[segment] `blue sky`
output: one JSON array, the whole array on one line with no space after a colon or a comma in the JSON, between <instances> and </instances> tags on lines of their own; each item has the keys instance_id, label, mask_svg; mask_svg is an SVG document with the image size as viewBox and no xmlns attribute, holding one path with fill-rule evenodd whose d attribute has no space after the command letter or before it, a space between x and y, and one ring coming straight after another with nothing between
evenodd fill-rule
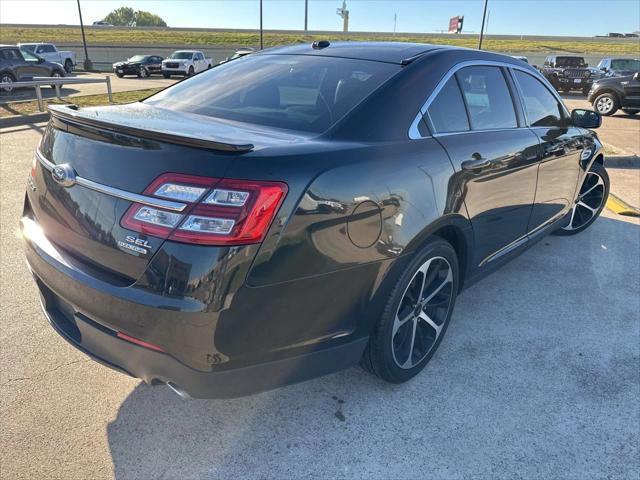
<instances>
[{"instance_id":1,"label":"blue sky","mask_svg":"<svg viewBox=\"0 0 640 480\"><path fill-rule=\"evenodd\" d=\"M489 0L488 34L559 35L591 36L613 32L628 32L640 30L640 0ZM398 32L435 32L447 29L450 16L465 15L465 32L479 32L484 0L347 0L347 6L350 11L350 26L352 31L393 31L394 14L398 14L397 27ZM258 0L81 0L85 22L90 23L103 17L113 9L123 5L152 12L162 16L169 25L175 27L258 28ZM76 0L0 0L0 23L78 24ZM268 29L303 29L304 0L264 0L264 26ZM340 30L343 24L334 11L342 4L342 0L309 0L309 28L319 30Z\"/></svg>"}]
</instances>

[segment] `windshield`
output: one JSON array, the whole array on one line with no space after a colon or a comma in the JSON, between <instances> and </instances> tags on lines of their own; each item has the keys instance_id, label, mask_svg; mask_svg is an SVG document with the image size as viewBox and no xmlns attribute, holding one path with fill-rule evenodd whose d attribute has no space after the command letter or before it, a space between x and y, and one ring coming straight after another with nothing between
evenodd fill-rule
<instances>
[{"instance_id":1,"label":"windshield","mask_svg":"<svg viewBox=\"0 0 640 480\"><path fill-rule=\"evenodd\" d=\"M611 68L615 70L632 71L640 71L640 60L634 59L617 59L611 61Z\"/></svg>"},{"instance_id":2,"label":"windshield","mask_svg":"<svg viewBox=\"0 0 640 480\"><path fill-rule=\"evenodd\" d=\"M147 57L148 56L140 55L136 55L128 59L128 61L133 62L140 62L144 61Z\"/></svg>"},{"instance_id":3,"label":"windshield","mask_svg":"<svg viewBox=\"0 0 640 480\"><path fill-rule=\"evenodd\" d=\"M35 52L36 45L34 44L24 44L19 47L24 51L25 50L33 53L34 52Z\"/></svg>"},{"instance_id":4,"label":"windshield","mask_svg":"<svg viewBox=\"0 0 640 480\"><path fill-rule=\"evenodd\" d=\"M172 59L191 59L193 54L192 52L175 52L171 54L169 58Z\"/></svg>"},{"instance_id":5,"label":"windshield","mask_svg":"<svg viewBox=\"0 0 640 480\"><path fill-rule=\"evenodd\" d=\"M556 57L556 67L583 67L586 65L583 57Z\"/></svg>"},{"instance_id":6,"label":"windshield","mask_svg":"<svg viewBox=\"0 0 640 480\"><path fill-rule=\"evenodd\" d=\"M361 60L326 57L258 54L245 56L235 61L226 63L173 86L143 101L155 106L213 117L287 129L320 133L328 129L399 70L399 65Z\"/></svg>"}]
</instances>

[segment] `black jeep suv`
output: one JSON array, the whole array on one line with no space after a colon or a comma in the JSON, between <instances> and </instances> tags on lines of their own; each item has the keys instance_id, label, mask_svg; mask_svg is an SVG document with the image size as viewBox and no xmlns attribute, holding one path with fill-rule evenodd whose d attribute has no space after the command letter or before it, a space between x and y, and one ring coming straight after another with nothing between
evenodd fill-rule
<instances>
[{"instance_id":1,"label":"black jeep suv","mask_svg":"<svg viewBox=\"0 0 640 480\"><path fill-rule=\"evenodd\" d=\"M593 82L593 75L583 57L575 56L548 56L540 70L543 75L547 78L556 90L560 90L566 93L572 90L581 90L583 94L587 95Z\"/></svg>"}]
</instances>

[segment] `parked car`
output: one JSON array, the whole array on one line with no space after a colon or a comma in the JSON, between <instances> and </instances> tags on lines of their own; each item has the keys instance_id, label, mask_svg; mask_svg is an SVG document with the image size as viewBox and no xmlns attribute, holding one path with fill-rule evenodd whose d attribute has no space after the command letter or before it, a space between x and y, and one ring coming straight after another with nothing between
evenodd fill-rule
<instances>
[{"instance_id":1,"label":"parked car","mask_svg":"<svg viewBox=\"0 0 640 480\"><path fill-rule=\"evenodd\" d=\"M248 47L238 49L231 57L228 57L218 63L220 64L225 63L231 60L232 60L243 57L250 54L254 53L256 51L252 48Z\"/></svg>"},{"instance_id":2,"label":"parked car","mask_svg":"<svg viewBox=\"0 0 640 480\"><path fill-rule=\"evenodd\" d=\"M166 59L162 63L162 72L164 77L168 78L172 75L176 75L191 76L212 67L212 58L205 58L204 54L200 51L192 50L175 51Z\"/></svg>"},{"instance_id":3,"label":"parked car","mask_svg":"<svg viewBox=\"0 0 640 480\"><path fill-rule=\"evenodd\" d=\"M582 109L569 113L558 94L537 70L512 58L490 52L423 44L342 42L318 42L261 51L180 82L140 102L127 105L80 108L50 106L52 118L43 135L29 179L21 226L26 243L26 258L42 298L43 309L54 329L73 345L104 364L153 384L166 384L182 396L207 397L238 396L308 379L357 364L392 383L404 382L423 370L444 337L458 293L551 233L574 235L591 226L603 208L610 188L600 141L590 129L600 126L600 114Z\"/></svg>"},{"instance_id":4,"label":"parked car","mask_svg":"<svg viewBox=\"0 0 640 480\"><path fill-rule=\"evenodd\" d=\"M588 95L588 100L601 115L609 116L615 114L621 108L625 114L634 115L640 110L640 73L636 72L635 74L622 77L618 77L604 78L596 81L593 85Z\"/></svg>"},{"instance_id":5,"label":"parked car","mask_svg":"<svg viewBox=\"0 0 640 480\"><path fill-rule=\"evenodd\" d=\"M103 20L99 20L101 21L94 21L92 25L94 26L101 27L113 27L114 25L107 22Z\"/></svg>"},{"instance_id":6,"label":"parked car","mask_svg":"<svg viewBox=\"0 0 640 480\"><path fill-rule=\"evenodd\" d=\"M71 73L77 64L76 53L72 51L60 51L54 44L48 43L19 43L18 45L21 49L26 50L39 56L48 61L57 63L63 65L66 72Z\"/></svg>"},{"instance_id":7,"label":"parked car","mask_svg":"<svg viewBox=\"0 0 640 480\"><path fill-rule=\"evenodd\" d=\"M526 63L529 63L528 58L525 56L513 56L511 57L522 61Z\"/></svg>"},{"instance_id":8,"label":"parked car","mask_svg":"<svg viewBox=\"0 0 640 480\"><path fill-rule=\"evenodd\" d=\"M603 72L604 76L608 77L625 76L632 75L640 70L640 59L618 58L604 57L599 63L597 67L599 71Z\"/></svg>"},{"instance_id":9,"label":"parked car","mask_svg":"<svg viewBox=\"0 0 640 480\"><path fill-rule=\"evenodd\" d=\"M564 92L569 92L573 90L580 90L583 94L587 94L593 82L593 73L585 61L584 57L578 56L547 56L542 67L540 69L541 73L549 80L556 90L560 90Z\"/></svg>"},{"instance_id":10,"label":"parked car","mask_svg":"<svg viewBox=\"0 0 640 480\"><path fill-rule=\"evenodd\" d=\"M162 65L163 57L152 55L136 55L123 62L118 62L113 64L113 70L116 75L121 78L127 75L135 75L142 78L145 78L153 74L162 74Z\"/></svg>"},{"instance_id":11,"label":"parked car","mask_svg":"<svg viewBox=\"0 0 640 480\"><path fill-rule=\"evenodd\" d=\"M42 58L27 51L19 49L17 46L5 45L0 45L0 83L4 92L10 92L14 88L11 84L22 81L29 81L36 77L51 77L58 78L66 76L64 69L61 64L46 61Z\"/></svg>"}]
</instances>

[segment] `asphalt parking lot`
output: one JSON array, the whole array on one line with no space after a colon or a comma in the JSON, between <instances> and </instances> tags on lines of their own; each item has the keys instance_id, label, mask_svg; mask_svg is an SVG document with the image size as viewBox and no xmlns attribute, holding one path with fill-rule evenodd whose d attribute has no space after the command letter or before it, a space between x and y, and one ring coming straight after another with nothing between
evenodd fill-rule
<instances>
[{"instance_id":1,"label":"asphalt parking lot","mask_svg":"<svg viewBox=\"0 0 640 480\"><path fill-rule=\"evenodd\" d=\"M111 73L93 73L77 72L70 75L71 78L92 79L96 78L103 79L109 75L113 93L119 92L167 87L183 78L181 77L173 77L169 79L165 79L160 75L154 75L148 78L144 79L133 76L128 76L120 78ZM105 83L95 83L91 84L78 84L63 86L60 93L64 97L71 97L83 95L106 94L107 88ZM0 102L31 100L36 99L35 89L31 88L20 88L9 93L1 92ZM55 89L45 87L41 91L44 98L55 98Z\"/></svg>"},{"instance_id":2,"label":"asphalt parking lot","mask_svg":"<svg viewBox=\"0 0 640 480\"><path fill-rule=\"evenodd\" d=\"M36 290L24 263L18 228L26 179L42 124L4 130L0 136L1 268L0 366L1 453L0 478L104 478L131 479L162 478L463 478L637 478L640 466L640 256L640 222L608 212L584 233L573 237L548 237L513 262L460 295L445 342L424 372L408 384L393 386L382 383L358 368L286 388L236 400L182 401L165 387L150 387L98 365L65 343L48 325L40 311Z\"/></svg>"}]
</instances>

